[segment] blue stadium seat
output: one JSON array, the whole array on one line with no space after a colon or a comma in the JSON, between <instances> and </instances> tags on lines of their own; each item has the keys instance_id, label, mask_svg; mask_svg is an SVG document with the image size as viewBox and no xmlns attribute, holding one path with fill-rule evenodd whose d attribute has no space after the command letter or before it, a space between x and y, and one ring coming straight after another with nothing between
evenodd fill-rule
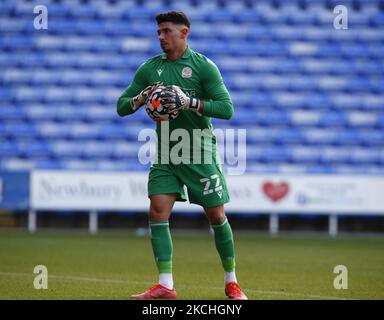
<instances>
[{"instance_id":1,"label":"blue stadium seat","mask_svg":"<svg viewBox=\"0 0 384 320\"><path fill-rule=\"evenodd\" d=\"M78 35L104 35L106 32L106 28L103 21L91 20L78 20L75 26Z\"/></svg>"},{"instance_id":2,"label":"blue stadium seat","mask_svg":"<svg viewBox=\"0 0 384 320\"><path fill-rule=\"evenodd\" d=\"M279 146L275 147L272 146L264 148L263 152L260 156L261 161L263 161L267 163L272 163L276 162L281 163L286 163L291 161L292 160L292 156L291 151L287 148Z\"/></svg>"},{"instance_id":3,"label":"blue stadium seat","mask_svg":"<svg viewBox=\"0 0 384 320\"><path fill-rule=\"evenodd\" d=\"M91 19L96 17L97 11L95 7L87 5L77 5L70 8L69 9L69 16L79 20L82 19Z\"/></svg>"},{"instance_id":4,"label":"blue stadium seat","mask_svg":"<svg viewBox=\"0 0 384 320\"><path fill-rule=\"evenodd\" d=\"M375 95L370 94L366 94L360 98L361 102L361 109L362 109L366 111L380 110L384 111L384 96L382 95L375 94Z\"/></svg>"},{"instance_id":5,"label":"blue stadium seat","mask_svg":"<svg viewBox=\"0 0 384 320\"><path fill-rule=\"evenodd\" d=\"M313 164L315 165L310 165L306 167L306 173L309 174L335 174L337 171L335 166L331 165L317 164Z\"/></svg>"},{"instance_id":6,"label":"blue stadium seat","mask_svg":"<svg viewBox=\"0 0 384 320\"><path fill-rule=\"evenodd\" d=\"M90 75L85 73L81 71L73 70L70 71L66 71L61 74L60 75L60 83L67 86L78 85L86 85L91 81L90 76Z\"/></svg>"},{"instance_id":7,"label":"blue stadium seat","mask_svg":"<svg viewBox=\"0 0 384 320\"><path fill-rule=\"evenodd\" d=\"M384 56L384 49L382 45L373 44L369 46L369 52L370 58L377 59L377 58L382 59Z\"/></svg>"},{"instance_id":8,"label":"blue stadium seat","mask_svg":"<svg viewBox=\"0 0 384 320\"><path fill-rule=\"evenodd\" d=\"M96 171L98 168L98 161L84 160L77 159L73 158L75 159L66 159L62 161L62 168L65 170L77 170L81 171L85 170L90 171Z\"/></svg>"},{"instance_id":9,"label":"blue stadium seat","mask_svg":"<svg viewBox=\"0 0 384 320\"><path fill-rule=\"evenodd\" d=\"M279 169L277 164L268 164L256 162L255 162L248 164L246 169L247 173L254 173L271 174L275 174L279 173Z\"/></svg>"},{"instance_id":10,"label":"blue stadium seat","mask_svg":"<svg viewBox=\"0 0 384 320\"><path fill-rule=\"evenodd\" d=\"M0 87L0 102L5 102L12 101L13 97L14 97L13 93L11 89L6 87L2 87L1 89Z\"/></svg>"},{"instance_id":11,"label":"blue stadium seat","mask_svg":"<svg viewBox=\"0 0 384 320\"><path fill-rule=\"evenodd\" d=\"M73 159L80 158L82 154L84 146L81 144L75 141L68 141L60 140L51 143L52 152L52 156L53 156L58 159L66 159L71 158Z\"/></svg>"},{"instance_id":12,"label":"blue stadium seat","mask_svg":"<svg viewBox=\"0 0 384 320\"><path fill-rule=\"evenodd\" d=\"M353 130L349 130L341 129L343 130L338 130L336 135L335 137L334 144L342 146L349 146L347 145L354 146L358 145L361 143L361 139L357 131Z\"/></svg>"},{"instance_id":13,"label":"blue stadium seat","mask_svg":"<svg viewBox=\"0 0 384 320\"><path fill-rule=\"evenodd\" d=\"M276 129L265 130L265 128L259 127L253 127L255 128L251 128L247 129L247 143L251 144L255 144L257 145L261 143L274 143L279 137L280 132Z\"/></svg>"},{"instance_id":14,"label":"blue stadium seat","mask_svg":"<svg viewBox=\"0 0 384 320\"><path fill-rule=\"evenodd\" d=\"M89 142L91 143L86 143L84 146L83 153L83 157L86 159L100 159L98 158L105 159L111 157L113 152L114 146L109 142Z\"/></svg>"},{"instance_id":15,"label":"blue stadium seat","mask_svg":"<svg viewBox=\"0 0 384 320\"><path fill-rule=\"evenodd\" d=\"M49 143L45 141L33 141L31 142L23 142L19 143L19 149L22 155L23 156L27 158L34 159L42 157L45 158L49 158L51 154L51 147Z\"/></svg>"},{"instance_id":16,"label":"blue stadium seat","mask_svg":"<svg viewBox=\"0 0 384 320\"><path fill-rule=\"evenodd\" d=\"M43 102L49 105L50 104L58 104L67 103L71 102L71 101L73 97L73 91L67 87L62 87L59 86L55 87L48 87L44 92L39 94L44 94L43 98L41 99L36 99L33 101L39 102L43 99Z\"/></svg>"},{"instance_id":17,"label":"blue stadium seat","mask_svg":"<svg viewBox=\"0 0 384 320\"><path fill-rule=\"evenodd\" d=\"M350 148L342 147L344 148L336 147L330 147L326 146L328 147L323 147L321 151L321 162L328 164L339 164L346 163L349 161L351 154L351 150Z\"/></svg>"},{"instance_id":18,"label":"blue stadium seat","mask_svg":"<svg viewBox=\"0 0 384 320\"><path fill-rule=\"evenodd\" d=\"M93 86L111 86L118 85L120 80L120 78L124 78L124 74L110 71L107 72L103 71L95 71L90 75L89 84Z\"/></svg>"},{"instance_id":19,"label":"blue stadium seat","mask_svg":"<svg viewBox=\"0 0 384 320\"><path fill-rule=\"evenodd\" d=\"M137 162L138 155L138 151L139 151L142 144L135 142L118 142L113 145L113 152L112 154L114 158L119 159L136 159Z\"/></svg>"},{"instance_id":20,"label":"blue stadium seat","mask_svg":"<svg viewBox=\"0 0 384 320\"><path fill-rule=\"evenodd\" d=\"M46 52L45 56L44 57L44 64L47 68L51 68L57 70L61 70L67 68L72 68L77 66L82 56L80 54L75 56L66 54L65 53L51 52ZM96 67L99 65L93 65ZM91 59L89 56L87 58Z\"/></svg>"},{"instance_id":21,"label":"blue stadium seat","mask_svg":"<svg viewBox=\"0 0 384 320\"><path fill-rule=\"evenodd\" d=\"M368 129L364 130L361 130L357 133L360 139L360 144L368 147L383 146L384 148L384 130L376 129Z\"/></svg>"},{"instance_id":22,"label":"blue stadium seat","mask_svg":"<svg viewBox=\"0 0 384 320\"><path fill-rule=\"evenodd\" d=\"M276 74L277 73L284 74L292 72L293 73L299 73L303 71L303 67L300 61L291 59L282 59L284 60L280 60L277 64L276 62L274 70Z\"/></svg>"},{"instance_id":23,"label":"blue stadium seat","mask_svg":"<svg viewBox=\"0 0 384 320\"><path fill-rule=\"evenodd\" d=\"M107 122L115 120L117 116L113 107L106 107L103 105L92 105L87 108L84 113L83 118L85 120L92 123L92 122L96 122L100 121L103 122Z\"/></svg>"},{"instance_id":24,"label":"blue stadium seat","mask_svg":"<svg viewBox=\"0 0 384 320\"><path fill-rule=\"evenodd\" d=\"M349 94L339 93L331 96L330 99L332 102L332 107L336 109L360 109L362 106L362 99L360 95L358 94Z\"/></svg>"},{"instance_id":25,"label":"blue stadium seat","mask_svg":"<svg viewBox=\"0 0 384 320\"><path fill-rule=\"evenodd\" d=\"M69 19L61 19L55 18L53 22L49 24L48 28L51 34L63 36L75 33L76 29L74 23ZM49 13L50 15L50 10Z\"/></svg>"},{"instance_id":26,"label":"blue stadium seat","mask_svg":"<svg viewBox=\"0 0 384 320\"><path fill-rule=\"evenodd\" d=\"M380 12L371 17L370 21L371 25L375 27L379 27L379 28L384 26L384 14Z\"/></svg>"},{"instance_id":27,"label":"blue stadium seat","mask_svg":"<svg viewBox=\"0 0 384 320\"><path fill-rule=\"evenodd\" d=\"M102 91L104 90L94 90L87 87L77 87L73 92L73 102L76 104L80 103L85 104L95 103L98 104L102 104L104 99L105 92ZM71 95L69 92L65 92L68 94L68 100L71 100ZM62 101L64 100L59 100Z\"/></svg>"},{"instance_id":28,"label":"blue stadium seat","mask_svg":"<svg viewBox=\"0 0 384 320\"><path fill-rule=\"evenodd\" d=\"M316 164L320 161L321 157L321 149L320 149L316 147L310 147L294 146L296 147L291 147L291 155L292 161L295 163L308 164Z\"/></svg>"},{"instance_id":29,"label":"blue stadium seat","mask_svg":"<svg viewBox=\"0 0 384 320\"><path fill-rule=\"evenodd\" d=\"M303 96L305 97L305 101L304 108L309 109L317 110L322 109L330 109L332 106L331 97L327 95L323 94L313 93L315 94L308 94L308 96Z\"/></svg>"},{"instance_id":30,"label":"blue stadium seat","mask_svg":"<svg viewBox=\"0 0 384 320\"><path fill-rule=\"evenodd\" d=\"M337 141L338 130L337 132L337 130L327 129L329 130L319 129L310 128L302 131L303 137L305 144L310 145L316 146L317 145L330 145L336 141Z\"/></svg>"},{"instance_id":31,"label":"blue stadium seat","mask_svg":"<svg viewBox=\"0 0 384 320\"><path fill-rule=\"evenodd\" d=\"M317 50L314 55L314 56L319 58L338 57L342 54L342 52L339 45L332 43L322 43L324 44L319 44L318 48L317 46Z\"/></svg>"},{"instance_id":32,"label":"blue stadium seat","mask_svg":"<svg viewBox=\"0 0 384 320\"><path fill-rule=\"evenodd\" d=\"M316 111L307 111L297 109L291 112L290 113L290 121L293 125L298 126L317 126L319 123L320 119L322 115L320 112Z\"/></svg>"},{"instance_id":33,"label":"blue stadium seat","mask_svg":"<svg viewBox=\"0 0 384 320\"><path fill-rule=\"evenodd\" d=\"M107 35L114 36L120 35L131 36L137 36L150 35L149 31L152 32L155 30L151 29L150 29L143 26L141 29L141 33L139 28L134 28L131 24L127 23L124 21L114 20L110 21L108 20L105 24L105 32Z\"/></svg>"},{"instance_id":34,"label":"blue stadium seat","mask_svg":"<svg viewBox=\"0 0 384 320\"><path fill-rule=\"evenodd\" d=\"M51 71L43 71L39 70L41 71L35 72L33 73L30 80L31 83L36 86L47 85L59 85L60 81L60 76L58 73L54 73Z\"/></svg>"},{"instance_id":35,"label":"blue stadium seat","mask_svg":"<svg viewBox=\"0 0 384 320\"><path fill-rule=\"evenodd\" d=\"M24 114L25 118L27 118L29 121L36 122L43 120L54 120L56 116L56 115L55 111L47 110L47 108L45 104L31 104L22 108L20 106L19 110L21 115Z\"/></svg>"},{"instance_id":36,"label":"blue stadium seat","mask_svg":"<svg viewBox=\"0 0 384 320\"><path fill-rule=\"evenodd\" d=\"M83 108L77 107L71 104L59 103L57 103L56 107L51 111L55 116L55 120L59 122L64 122L71 123L79 121L85 121L86 116L87 112L86 108Z\"/></svg>"},{"instance_id":37,"label":"blue stadium seat","mask_svg":"<svg viewBox=\"0 0 384 320\"><path fill-rule=\"evenodd\" d=\"M35 169L56 170L60 170L64 169L63 163L64 162L58 159L37 159L35 162Z\"/></svg>"},{"instance_id":38,"label":"blue stadium seat","mask_svg":"<svg viewBox=\"0 0 384 320\"><path fill-rule=\"evenodd\" d=\"M285 145L295 144L295 145L304 143L304 137L302 132L301 129L297 128L290 128L286 129L278 129L278 132L277 137L275 141L280 144ZM269 130L266 131L269 132Z\"/></svg>"},{"instance_id":39,"label":"blue stadium seat","mask_svg":"<svg viewBox=\"0 0 384 320\"><path fill-rule=\"evenodd\" d=\"M363 44L356 43L352 44L343 44L341 47L341 52L344 57L349 58L353 57L360 58L369 58L369 51L367 47Z\"/></svg>"},{"instance_id":40,"label":"blue stadium seat","mask_svg":"<svg viewBox=\"0 0 384 320\"><path fill-rule=\"evenodd\" d=\"M347 120L344 113L340 112L326 112L321 115L318 125L324 127L343 127L347 124Z\"/></svg>"},{"instance_id":41,"label":"blue stadium seat","mask_svg":"<svg viewBox=\"0 0 384 320\"><path fill-rule=\"evenodd\" d=\"M354 148L351 152L349 161L353 163L360 164L380 164L380 159L382 151L382 149L374 148Z\"/></svg>"},{"instance_id":42,"label":"blue stadium seat","mask_svg":"<svg viewBox=\"0 0 384 320\"><path fill-rule=\"evenodd\" d=\"M100 133L100 125L95 124L79 123L75 123L68 126L70 126L69 134L69 138L74 139L72 140L87 139L96 139L99 137Z\"/></svg>"},{"instance_id":43,"label":"blue stadium seat","mask_svg":"<svg viewBox=\"0 0 384 320\"><path fill-rule=\"evenodd\" d=\"M382 114L378 115L377 123L378 127L382 129L383 131L384 127L384 113L380 113Z\"/></svg>"},{"instance_id":44,"label":"blue stadium seat","mask_svg":"<svg viewBox=\"0 0 384 320\"><path fill-rule=\"evenodd\" d=\"M1 141L0 139L0 160L1 158L10 157L17 157L20 155L20 151L17 145L12 141ZM1 132L1 128L0 130Z\"/></svg>"},{"instance_id":45,"label":"blue stadium seat","mask_svg":"<svg viewBox=\"0 0 384 320\"><path fill-rule=\"evenodd\" d=\"M14 10L15 4L11 2L4 2L6 3L2 3L2 5L0 7L0 15L3 16L9 16L12 12Z\"/></svg>"},{"instance_id":46,"label":"blue stadium seat","mask_svg":"<svg viewBox=\"0 0 384 320\"><path fill-rule=\"evenodd\" d=\"M225 9L221 9L219 10L215 10L215 13L207 16L207 21L211 23L232 23L230 22L234 21L234 14L229 10Z\"/></svg>"},{"instance_id":47,"label":"blue stadium seat","mask_svg":"<svg viewBox=\"0 0 384 320\"><path fill-rule=\"evenodd\" d=\"M34 39L30 37L22 35L15 35L11 36L5 36L3 39L3 44L6 49L11 50L31 50L35 47L34 44Z\"/></svg>"},{"instance_id":48,"label":"blue stadium seat","mask_svg":"<svg viewBox=\"0 0 384 320\"><path fill-rule=\"evenodd\" d=\"M378 116L374 113L369 113L356 111L352 111L347 113L347 119L349 126L354 127L373 127L377 124L378 120Z\"/></svg>"},{"instance_id":49,"label":"blue stadium seat","mask_svg":"<svg viewBox=\"0 0 384 320\"><path fill-rule=\"evenodd\" d=\"M31 28L30 27L30 22L26 19L21 19L7 18L11 16L12 15L4 15L6 14L1 15L1 8L0 10L0 14L1 18L0 23L0 30L3 32L8 34L13 33L18 34L23 34L27 31L32 29L33 30L35 29ZM2 6L4 5L2 2Z\"/></svg>"},{"instance_id":50,"label":"blue stadium seat","mask_svg":"<svg viewBox=\"0 0 384 320\"><path fill-rule=\"evenodd\" d=\"M48 10L49 17L54 17L54 20L55 23L50 24L49 27L49 28L55 24L56 22L56 20L55 18L58 17L64 18L68 16L70 12L70 8L69 6L62 3L51 3L47 6Z\"/></svg>"},{"instance_id":51,"label":"blue stadium seat","mask_svg":"<svg viewBox=\"0 0 384 320\"><path fill-rule=\"evenodd\" d=\"M3 104L0 108L0 126L1 128L1 124L11 120L23 120L26 116L26 114L25 109L18 105L11 105Z\"/></svg>"},{"instance_id":52,"label":"blue stadium seat","mask_svg":"<svg viewBox=\"0 0 384 320\"><path fill-rule=\"evenodd\" d=\"M290 122L289 116L284 111L274 110L270 111L266 110L264 111L253 111L252 113L248 112L237 112L236 114L232 119L233 123L238 124L241 128L241 125L253 124L264 125L288 125Z\"/></svg>"},{"instance_id":53,"label":"blue stadium seat","mask_svg":"<svg viewBox=\"0 0 384 320\"><path fill-rule=\"evenodd\" d=\"M122 49L122 44L118 41L113 41L115 40L107 37L102 37L104 38L98 38L97 41L93 41L91 46L89 48L91 52L97 52L95 53L104 52L116 52ZM141 37L136 40L138 43L141 42ZM151 49L149 48L144 48L147 50L139 50L146 52L144 51ZM123 47L123 49L127 50L127 47Z\"/></svg>"},{"instance_id":54,"label":"blue stadium seat","mask_svg":"<svg viewBox=\"0 0 384 320\"><path fill-rule=\"evenodd\" d=\"M267 147L268 145L269 144L265 144L261 145L260 143L253 146L251 147L253 148L247 148L246 156L247 162L248 163L260 163L263 161L264 163L264 160L262 160L262 156L266 145Z\"/></svg>"},{"instance_id":55,"label":"blue stadium seat","mask_svg":"<svg viewBox=\"0 0 384 320\"><path fill-rule=\"evenodd\" d=\"M64 124L53 122L48 122L44 121L44 122L40 124L37 128L39 136L44 139L48 141L54 139L67 139L69 136L70 127L65 123Z\"/></svg>"},{"instance_id":56,"label":"blue stadium seat","mask_svg":"<svg viewBox=\"0 0 384 320\"><path fill-rule=\"evenodd\" d=\"M16 89L12 96L15 101L22 103L29 103L34 102L38 103L43 102L44 98L44 92L38 91L36 90L32 87L23 86L22 88L21 86L17 89ZM0 95L0 99L1 101L1 97Z\"/></svg>"},{"instance_id":57,"label":"blue stadium seat","mask_svg":"<svg viewBox=\"0 0 384 320\"><path fill-rule=\"evenodd\" d=\"M11 56L12 55L6 54L8 53L4 51L3 53L1 50L0 55L0 67L4 69L4 70L8 70L5 67L9 68L17 66L18 62L18 57L16 54ZM0 47L2 42L0 38Z\"/></svg>"},{"instance_id":58,"label":"blue stadium seat","mask_svg":"<svg viewBox=\"0 0 384 320\"><path fill-rule=\"evenodd\" d=\"M102 2L97 4L96 11L97 9L97 14L96 14L98 18L103 20L108 19L119 20L123 17L124 7L117 4L118 5L110 5L107 1L104 5L103 2Z\"/></svg>"},{"instance_id":59,"label":"blue stadium seat","mask_svg":"<svg viewBox=\"0 0 384 320\"><path fill-rule=\"evenodd\" d=\"M102 125L100 132L100 138L102 139L109 140L124 139L128 139L130 129L128 125L112 124L108 124L103 126Z\"/></svg>"},{"instance_id":60,"label":"blue stadium seat","mask_svg":"<svg viewBox=\"0 0 384 320\"><path fill-rule=\"evenodd\" d=\"M33 138L38 136L38 132L34 123L15 122L17 123L10 123L5 126L6 130L8 136L12 137L13 139L24 138Z\"/></svg>"}]
</instances>

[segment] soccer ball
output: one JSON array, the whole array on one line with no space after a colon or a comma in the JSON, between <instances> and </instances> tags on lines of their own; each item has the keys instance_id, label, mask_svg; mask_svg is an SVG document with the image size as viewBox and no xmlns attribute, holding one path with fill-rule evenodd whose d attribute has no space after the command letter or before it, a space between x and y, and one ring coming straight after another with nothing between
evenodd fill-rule
<instances>
[{"instance_id":1,"label":"soccer ball","mask_svg":"<svg viewBox=\"0 0 384 320\"><path fill-rule=\"evenodd\" d=\"M147 100L145 106L146 111L150 118L151 118L155 121L159 122L164 121L170 121L174 119L178 116L179 112L178 109L168 114L169 107L162 104L162 98L164 90L173 90L164 86L160 86L155 90L154 90Z\"/></svg>"}]
</instances>

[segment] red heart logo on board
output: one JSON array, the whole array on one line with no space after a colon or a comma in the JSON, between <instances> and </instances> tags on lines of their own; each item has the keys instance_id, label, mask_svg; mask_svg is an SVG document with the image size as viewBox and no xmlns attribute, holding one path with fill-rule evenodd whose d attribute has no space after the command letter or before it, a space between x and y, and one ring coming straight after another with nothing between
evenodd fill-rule
<instances>
[{"instance_id":1,"label":"red heart logo on board","mask_svg":"<svg viewBox=\"0 0 384 320\"><path fill-rule=\"evenodd\" d=\"M262 187L265 194L267 196L274 202L276 202L280 200L285 197L288 193L289 189L289 185L285 182L277 183L275 184L269 181L268 181L264 183Z\"/></svg>"}]
</instances>

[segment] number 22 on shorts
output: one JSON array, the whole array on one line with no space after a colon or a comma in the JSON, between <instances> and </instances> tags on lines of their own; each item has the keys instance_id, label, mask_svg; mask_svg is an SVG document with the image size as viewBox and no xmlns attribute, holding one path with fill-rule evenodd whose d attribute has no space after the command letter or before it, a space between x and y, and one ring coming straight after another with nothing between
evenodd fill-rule
<instances>
[{"instance_id":1,"label":"number 22 on shorts","mask_svg":"<svg viewBox=\"0 0 384 320\"><path fill-rule=\"evenodd\" d=\"M214 191L217 192L222 190L223 189L220 183L221 181L220 177L216 174L214 175L213 175L208 178L204 178L200 179L200 182L205 183L204 189L203 191L203 195L208 195L214 192ZM214 188L210 188L213 180L216 179L215 186Z\"/></svg>"}]
</instances>

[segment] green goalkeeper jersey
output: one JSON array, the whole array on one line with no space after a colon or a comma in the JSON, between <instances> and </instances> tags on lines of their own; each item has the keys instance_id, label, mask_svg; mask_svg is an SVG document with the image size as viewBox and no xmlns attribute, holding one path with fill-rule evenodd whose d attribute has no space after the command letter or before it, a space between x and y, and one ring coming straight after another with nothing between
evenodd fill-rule
<instances>
[{"instance_id":1,"label":"green goalkeeper jersey","mask_svg":"<svg viewBox=\"0 0 384 320\"><path fill-rule=\"evenodd\" d=\"M168 142L164 143L165 132L161 133L161 127L164 123L157 123L158 146L161 148L165 147L171 148L177 144L181 139L176 140L170 136L175 129L185 129L189 134L189 141L182 141L189 144L191 151L199 147L201 154L207 151L207 145L203 143L204 139L212 141L212 149L209 143L208 147L213 153L214 158L216 155L216 139L212 132L212 128L211 117L226 119L232 118L233 110L233 106L231 98L216 65L209 59L203 55L194 51L187 47L181 58L175 61L170 61L165 53L156 56L148 60L139 67L131 83L119 99L117 103L117 111L120 116L130 115L134 112L131 105L131 99L138 94L146 87L156 82L161 82L165 85L177 85L188 95L204 101L204 108L201 116L190 110L182 110L178 117L169 122L169 131ZM198 136L193 129L200 129L202 133L202 137ZM190 153L190 161L192 161L192 152ZM199 139L198 144L193 140Z\"/></svg>"}]
</instances>

